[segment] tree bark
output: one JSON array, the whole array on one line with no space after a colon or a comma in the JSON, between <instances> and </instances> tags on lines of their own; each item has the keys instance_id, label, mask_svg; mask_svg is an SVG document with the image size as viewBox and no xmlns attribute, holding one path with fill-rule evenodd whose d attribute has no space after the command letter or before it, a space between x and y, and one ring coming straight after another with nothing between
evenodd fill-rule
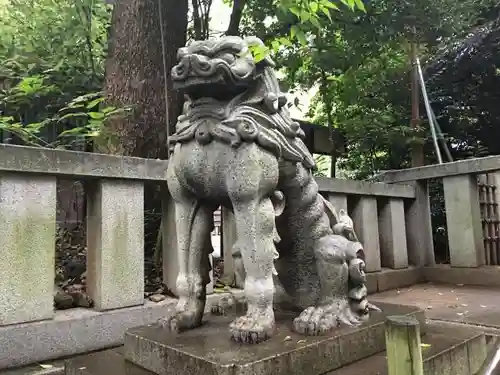
<instances>
[{"instance_id":1,"label":"tree bark","mask_svg":"<svg viewBox=\"0 0 500 375\"><path fill-rule=\"evenodd\" d=\"M238 36L239 34L239 27L241 20L243 12L245 6L247 1L245 0L234 0L233 5L232 11L228 28L226 32L226 35L231 35Z\"/></svg>"},{"instance_id":2,"label":"tree bark","mask_svg":"<svg viewBox=\"0 0 500 375\"><path fill-rule=\"evenodd\" d=\"M176 120L182 108L182 97L172 89L172 83L170 79L170 71L176 61L177 50L186 44L188 0L122 0L116 2L113 12L108 55L106 63L106 75L105 90L108 104L119 107L132 106L132 113L125 118L119 118L108 121L97 147L100 152L151 158L168 158L167 127L173 133ZM162 26L163 30L165 57L162 51ZM168 119L165 102L168 97ZM165 77L167 81L167 94L165 90ZM164 57L166 64L166 73L164 69ZM160 16L164 24L160 26Z\"/></svg>"}]
</instances>

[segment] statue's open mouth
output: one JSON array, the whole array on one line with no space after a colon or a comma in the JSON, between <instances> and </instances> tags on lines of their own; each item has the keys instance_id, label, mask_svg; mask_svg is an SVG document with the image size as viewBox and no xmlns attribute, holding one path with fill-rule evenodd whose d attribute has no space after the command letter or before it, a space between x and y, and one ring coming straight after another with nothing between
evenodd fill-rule
<instances>
[{"instance_id":1,"label":"statue's open mouth","mask_svg":"<svg viewBox=\"0 0 500 375\"><path fill-rule=\"evenodd\" d=\"M254 79L255 67L252 62L246 61L246 59L228 59L232 56L227 56L223 59L218 57L212 58L199 54L194 53L185 55L181 58L179 62L172 70L172 80L175 89L183 90L187 94L193 99L204 97L210 97L221 100L227 100L245 91Z\"/></svg>"},{"instance_id":2,"label":"statue's open mouth","mask_svg":"<svg viewBox=\"0 0 500 375\"><path fill-rule=\"evenodd\" d=\"M199 80L189 80L179 84L174 84L174 88L180 89L193 100L196 100L202 98L213 98L220 101L227 101L232 99L236 96L246 91L247 87L246 85L228 85L223 82L205 83L207 82L199 82Z\"/></svg>"}]
</instances>

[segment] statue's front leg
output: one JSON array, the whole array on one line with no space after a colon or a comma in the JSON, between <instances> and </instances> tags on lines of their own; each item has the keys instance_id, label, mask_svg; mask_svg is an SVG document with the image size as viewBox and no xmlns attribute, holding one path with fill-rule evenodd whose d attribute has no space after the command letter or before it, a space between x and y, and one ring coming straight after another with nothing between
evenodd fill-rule
<instances>
[{"instance_id":1,"label":"statue's front leg","mask_svg":"<svg viewBox=\"0 0 500 375\"><path fill-rule=\"evenodd\" d=\"M236 198L232 200L236 223L237 239L236 245L240 249L246 273L244 288L247 305L246 314L233 321L230 325L231 336L235 341L249 343L259 343L271 337L275 326L273 306L273 294L274 290L273 279L274 235L275 216L273 206L270 199L255 197L255 199L243 201Z\"/></svg>"},{"instance_id":2,"label":"statue's front leg","mask_svg":"<svg viewBox=\"0 0 500 375\"><path fill-rule=\"evenodd\" d=\"M201 324L206 302L206 285L210 282L209 273L207 238L209 239L213 221L213 212L212 208L201 204L196 198L182 189L170 179L169 186L175 202L176 231L177 239L177 251L179 270L176 282L176 286L179 299L174 313L164 318L160 319L159 323L164 327L174 331L180 331L195 328Z\"/></svg>"}]
</instances>

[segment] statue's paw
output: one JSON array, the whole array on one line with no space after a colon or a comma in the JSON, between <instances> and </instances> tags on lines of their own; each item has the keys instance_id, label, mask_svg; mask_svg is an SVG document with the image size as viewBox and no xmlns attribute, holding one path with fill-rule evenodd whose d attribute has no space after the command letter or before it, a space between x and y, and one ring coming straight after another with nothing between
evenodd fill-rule
<instances>
[{"instance_id":1,"label":"statue's paw","mask_svg":"<svg viewBox=\"0 0 500 375\"><path fill-rule=\"evenodd\" d=\"M361 321L358 316L351 311L348 301L344 299L340 299L324 305L314 307L310 307L304 310L293 322L295 331L301 334L314 336L325 334L337 327L342 323L351 326L359 325Z\"/></svg>"},{"instance_id":2,"label":"statue's paw","mask_svg":"<svg viewBox=\"0 0 500 375\"><path fill-rule=\"evenodd\" d=\"M191 329L195 328L201 325L203 316L204 304L202 301L197 301L190 303L183 303L182 307L178 306L175 313L165 317L158 320L158 324L163 328L173 332L180 332Z\"/></svg>"},{"instance_id":3,"label":"statue's paw","mask_svg":"<svg viewBox=\"0 0 500 375\"><path fill-rule=\"evenodd\" d=\"M265 313L249 312L245 315L237 318L229 325L230 334L232 339L237 342L249 344L256 344L264 341L268 339L272 336L275 327L274 314L270 308L270 312Z\"/></svg>"},{"instance_id":4,"label":"statue's paw","mask_svg":"<svg viewBox=\"0 0 500 375\"><path fill-rule=\"evenodd\" d=\"M210 310L213 315L226 315L235 308L235 304L236 304L235 298L231 295L229 296L224 296L219 299L219 301L213 303Z\"/></svg>"},{"instance_id":5,"label":"statue's paw","mask_svg":"<svg viewBox=\"0 0 500 375\"><path fill-rule=\"evenodd\" d=\"M245 313L247 308L247 303L245 297L237 297L233 295L224 296L219 299L219 301L212 303L210 310L213 315L218 315L222 316L227 315L231 313Z\"/></svg>"}]
</instances>

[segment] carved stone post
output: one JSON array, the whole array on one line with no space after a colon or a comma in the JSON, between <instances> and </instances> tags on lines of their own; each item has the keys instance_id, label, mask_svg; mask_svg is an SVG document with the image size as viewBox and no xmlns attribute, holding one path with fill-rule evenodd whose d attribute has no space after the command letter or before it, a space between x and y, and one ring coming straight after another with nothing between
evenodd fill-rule
<instances>
[{"instance_id":1,"label":"carved stone post","mask_svg":"<svg viewBox=\"0 0 500 375\"><path fill-rule=\"evenodd\" d=\"M223 278L224 282L233 284L234 282L237 286L242 287L242 280L239 280L239 276L235 272L235 267L234 260L232 256L232 252L233 246L236 241L236 227L234 215L231 211L225 208L221 208L222 222L222 249L224 264L224 273Z\"/></svg>"},{"instance_id":2,"label":"carved stone post","mask_svg":"<svg viewBox=\"0 0 500 375\"><path fill-rule=\"evenodd\" d=\"M343 194L341 194L329 193L327 197L328 200L332 205L335 209L337 213L342 209L344 209L347 213L348 211L348 207L347 196Z\"/></svg>"},{"instance_id":3,"label":"carved stone post","mask_svg":"<svg viewBox=\"0 0 500 375\"><path fill-rule=\"evenodd\" d=\"M163 200L162 198L162 229L162 256L163 282L174 295L177 295L176 281L179 270L177 248L176 221L175 214L175 205L173 200L169 193L167 186L166 185L162 187ZM213 269L210 272L210 283L206 286L207 294L212 294L214 285L213 278ZM212 255L210 255L209 260L213 268L213 263Z\"/></svg>"},{"instance_id":4,"label":"carved stone post","mask_svg":"<svg viewBox=\"0 0 500 375\"><path fill-rule=\"evenodd\" d=\"M7 173L0 176L0 325L6 325L48 319L54 316L53 302L55 267L56 188L56 178L51 176L38 176L30 174L20 175Z\"/></svg>"},{"instance_id":5,"label":"carved stone post","mask_svg":"<svg viewBox=\"0 0 500 375\"><path fill-rule=\"evenodd\" d=\"M379 218L380 244L381 248L382 266L389 267L395 269L408 268L408 258L405 219L405 215L404 202L402 198L391 198L382 203L380 207Z\"/></svg>"},{"instance_id":6,"label":"carved stone post","mask_svg":"<svg viewBox=\"0 0 500 375\"><path fill-rule=\"evenodd\" d=\"M413 186L415 187L416 198L407 205L405 214L406 220L406 227L409 264L419 267L433 265L435 261L433 240L431 220L431 215L428 185L427 180L420 180L414 182Z\"/></svg>"},{"instance_id":7,"label":"carved stone post","mask_svg":"<svg viewBox=\"0 0 500 375\"><path fill-rule=\"evenodd\" d=\"M162 254L163 282L174 295L177 295L176 281L179 270L178 262L177 247L176 225L175 216L175 207L174 202L166 186L162 186L163 197L162 202Z\"/></svg>"},{"instance_id":8,"label":"carved stone post","mask_svg":"<svg viewBox=\"0 0 500 375\"><path fill-rule=\"evenodd\" d=\"M90 185L88 190L87 211L87 243L88 247L87 262L87 281L89 294L94 301L96 310L107 310L143 304L144 300L144 190L143 183L135 181L101 180Z\"/></svg>"},{"instance_id":9,"label":"carved stone post","mask_svg":"<svg viewBox=\"0 0 500 375\"><path fill-rule=\"evenodd\" d=\"M458 175L443 178L448 236L450 252L450 262L453 267L476 267L485 264L484 245L482 235L482 228L480 214L479 199L477 179L475 175Z\"/></svg>"},{"instance_id":10,"label":"carved stone post","mask_svg":"<svg viewBox=\"0 0 500 375\"><path fill-rule=\"evenodd\" d=\"M376 197L370 196L364 196L359 198L355 205L352 213L352 217L354 222L354 228L364 248L365 255L366 271L369 272L375 272L381 270L381 263L379 237L377 203Z\"/></svg>"}]
</instances>

